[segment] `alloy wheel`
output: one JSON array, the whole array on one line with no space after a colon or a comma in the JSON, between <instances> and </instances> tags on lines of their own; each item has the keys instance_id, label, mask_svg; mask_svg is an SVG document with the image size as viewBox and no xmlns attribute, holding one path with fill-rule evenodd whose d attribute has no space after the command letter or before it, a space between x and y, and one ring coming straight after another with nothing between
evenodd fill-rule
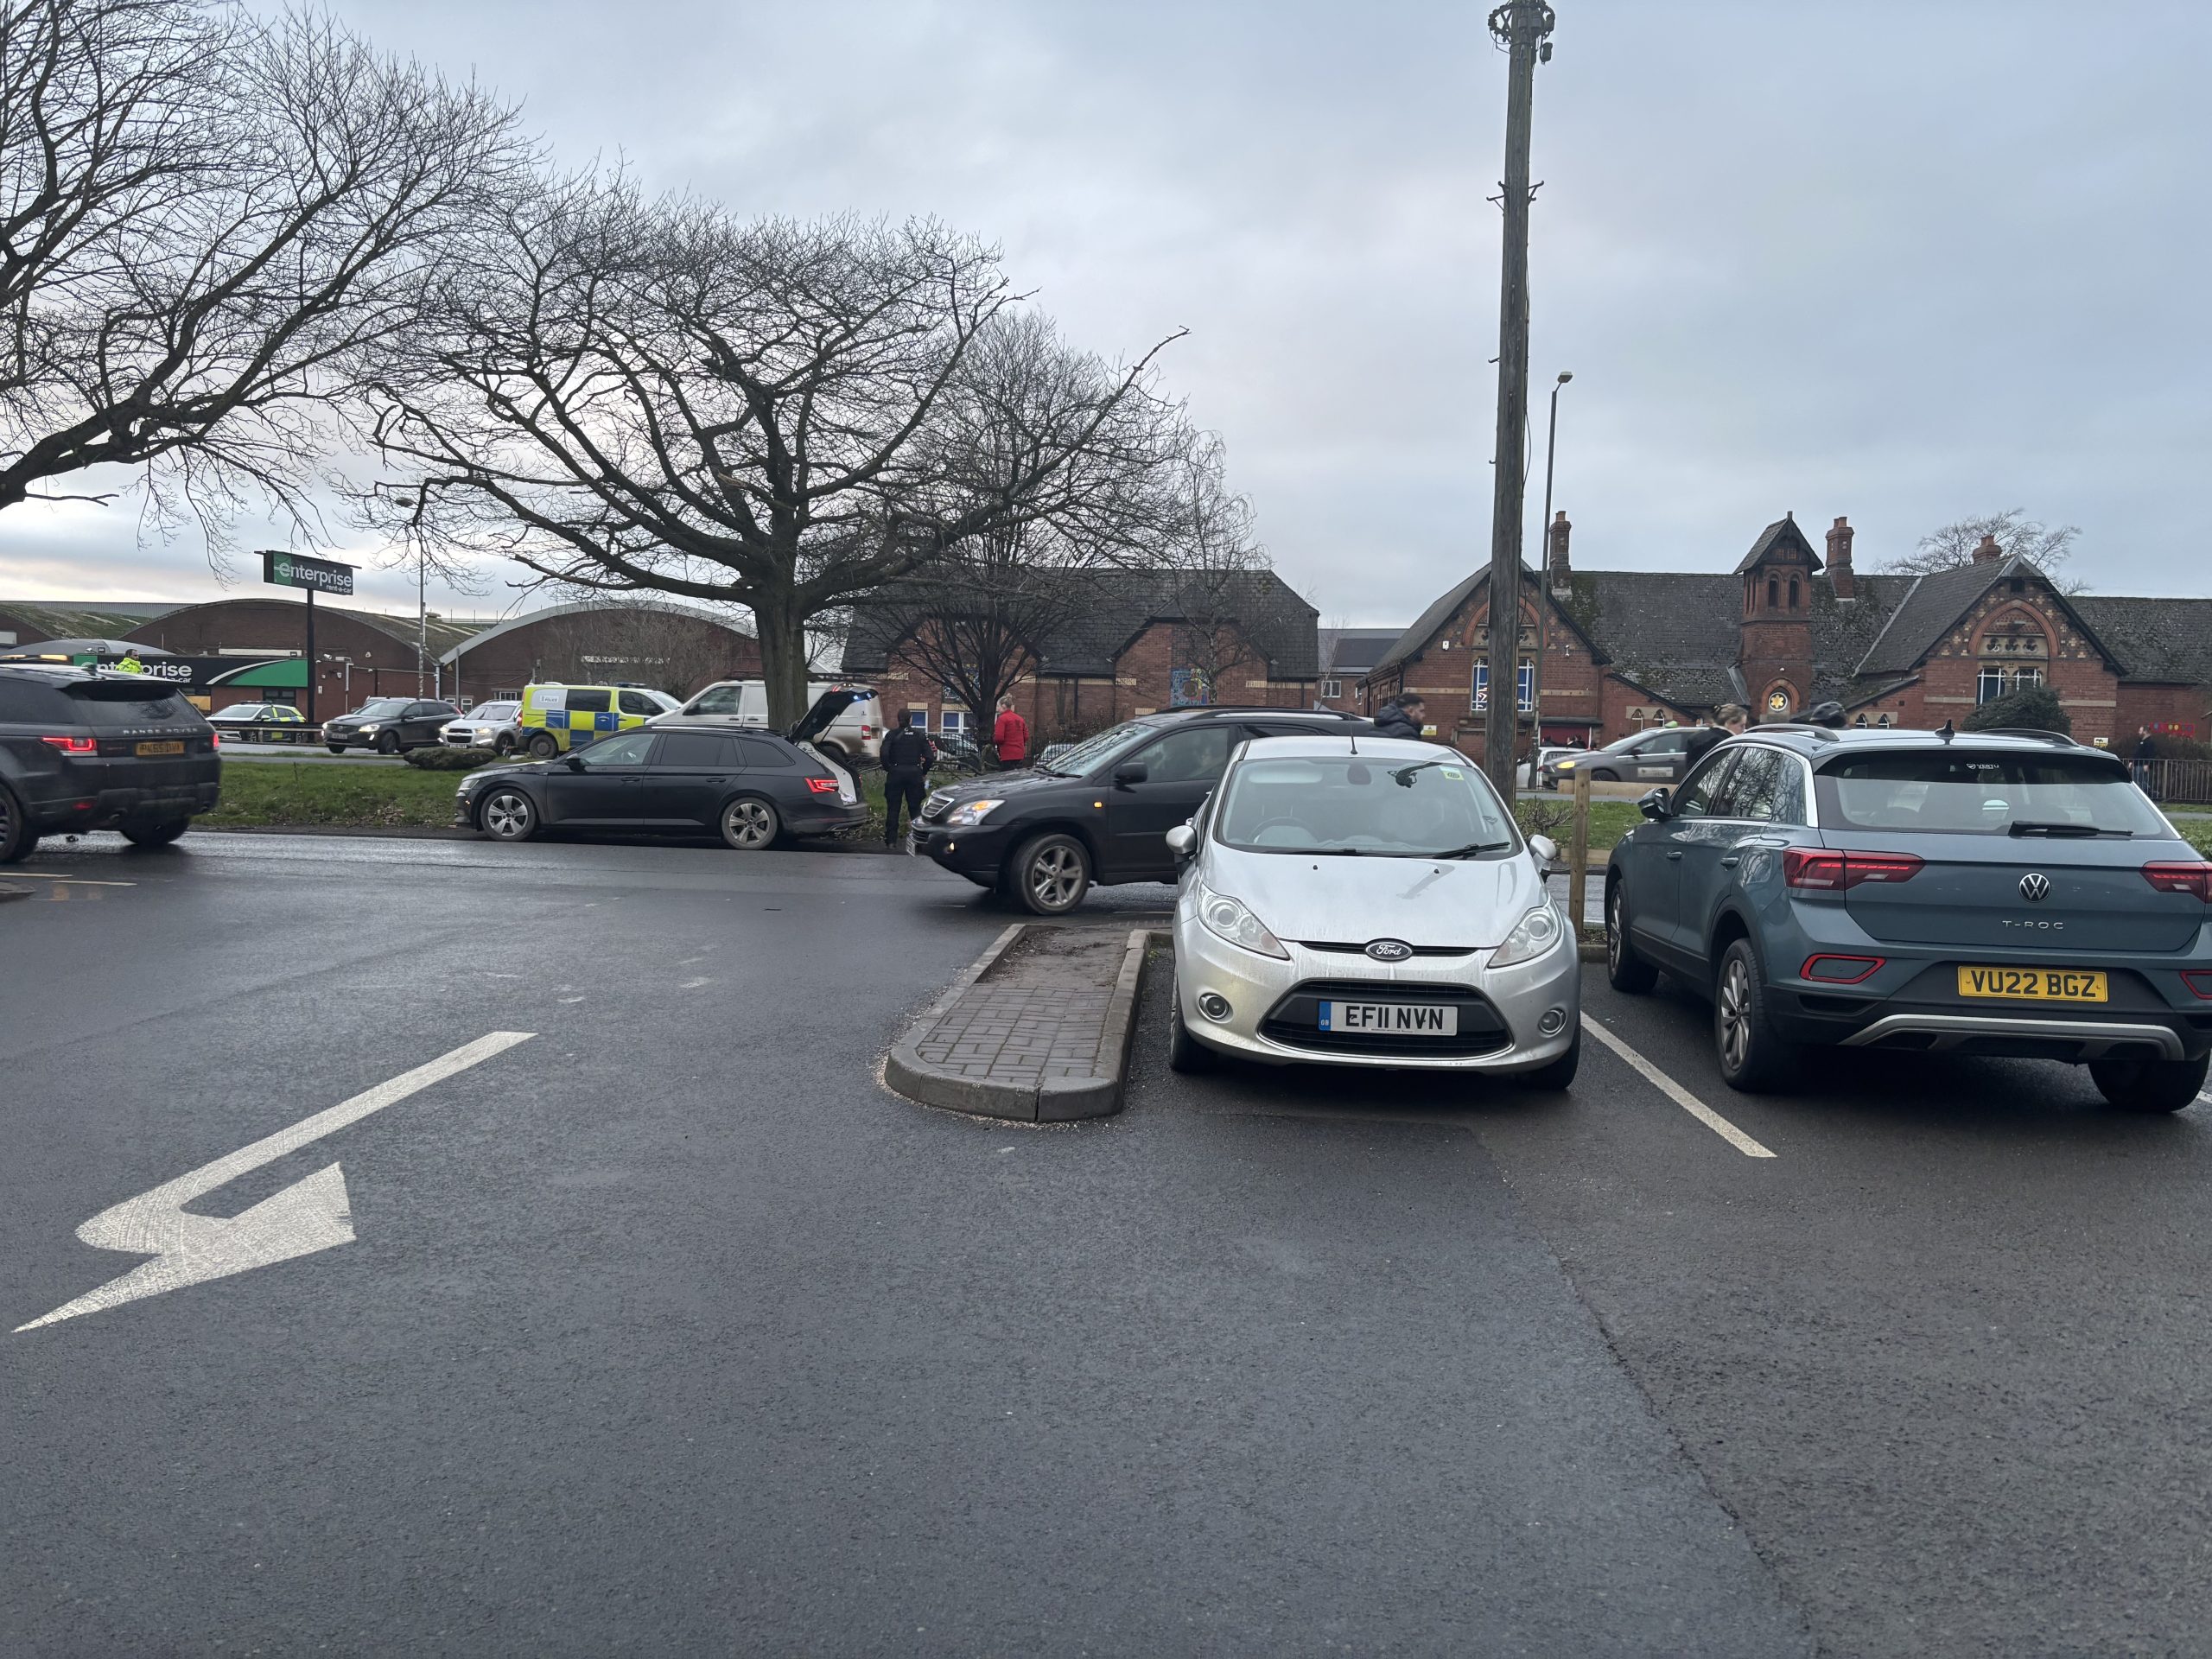
<instances>
[{"instance_id":1,"label":"alloy wheel","mask_svg":"<svg viewBox=\"0 0 2212 1659\"><path fill-rule=\"evenodd\" d=\"M1054 911L1066 909L1074 903L1083 879L1080 859L1073 849L1062 844L1044 848L1033 858L1028 873L1031 893L1041 908Z\"/></svg>"},{"instance_id":2,"label":"alloy wheel","mask_svg":"<svg viewBox=\"0 0 2212 1659\"><path fill-rule=\"evenodd\" d=\"M1607 915L1606 947L1608 967L1617 976L1620 970L1624 927L1620 889L1617 883L1608 896Z\"/></svg>"},{"instance_id":3,"label":"alloy wheel","mask_svg":"<svg viewBox=\"0 0 2212 1659\"><path fill-rule=\"evenodd\" d=\"M1734 957L1726 963L1718 997L1718 1006L1723 1063L1731 1073L1741 1071L1751 1045L1751 988L1748 971L1741 957Z\"/></svg>"},{"instance_id":4,"label":"alloy wheel","mask_svg":"<svg viewBox=\"0 0 2212 1659\"><path fill-rule=\"evenodd\" d=\"M483 810L483 826L497 839L517 839L526 834L531 827L531 810L526 799L511 791L496 793L486 804Z\"/></svg>"},{"instance_id":5,"label":"alloy wheel","mask_svg":"<svg viewBox=\"0 0 2212 1659\"><path fill-rule=\"evenodd\" d=\"M748 799L733 803L725 814L725 837L734 846L747 849L762 847L773 838L774 828L772 815L763 803Z\"/></svg>"}]
</instances>

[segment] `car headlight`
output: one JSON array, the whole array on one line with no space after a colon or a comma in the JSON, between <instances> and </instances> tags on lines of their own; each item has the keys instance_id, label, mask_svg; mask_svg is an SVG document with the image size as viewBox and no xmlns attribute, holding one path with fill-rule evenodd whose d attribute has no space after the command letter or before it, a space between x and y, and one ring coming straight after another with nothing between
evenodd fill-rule
<instances>
[{"instance_id":1,"label":"car headlight","mask_svg":"<svg viewBox=\"0 0 2212 1659\"><path fill-rule=\"evenodd\" d=\"M360 733L366 734L377 732L380 728L379 722L365 722L359 725L357 728Z\"/></svg>"},{"instance_id":2,"label":"car headlight","mask_svg":"<svg viewBox=\"0 0 2212 1659\"><path fill-rule=\"evenodd\" d=\"M953 808L945 821L952 827L971 827L980 823L999 806L1005 804L1002 799L983 799L962 804Z\"/></svg>"},{"instance_id":3,"label":"car headlight","mask_svg":"<svg viewBox=\"0 0 2212 1659\"><path fill-rule=\"evenodd\" d=\"M1558 944L1566 929L1557 911L1548 901L1528 911L1490 959L1489 967L1498 968L1519 963L1541 956Z\"/></svg>"},{"instance_id":4,"label":"car headlight","mask_svg":"<svg viewBox=\"0 0 2212 1659\"><path fill-rule=\"evenodd\" d=\"M1561 760L1553 763L1554 769L1561 771L1575 769L1576 761L1570 760Z\"/></svg>"},{"instance_id":5,"label":"car headlight","mask_svg":"<svg viewBox=\"0 0 2212 1659\"><path fill-rule=\"evenodd\" d=\"M1288 953L1276 938L1248 907L1236 899L1215 893L1201 886L1197 895L1198 917L1207 930L1230 944L1261 955L1287 960Z\"/></svg>"}]
</instances>

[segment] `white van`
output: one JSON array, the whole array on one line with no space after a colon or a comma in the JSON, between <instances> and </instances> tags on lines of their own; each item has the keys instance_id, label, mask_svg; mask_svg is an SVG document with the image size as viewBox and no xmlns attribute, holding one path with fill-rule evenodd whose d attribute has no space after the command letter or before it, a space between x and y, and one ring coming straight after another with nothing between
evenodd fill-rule
<instances>
[{"instance_id":1,"label":"white van","mask_svg":"<svg viewBox=\"0 0 2212 1659\"><path fill-rule=\"evenodd\" d=\"M880 699L873 688L860 688L863 692L813 743L834 760L851 764L879 762L884 728ZM671 718L708 719L738 726L761 728L768 725L766 682L755 680L726 680L705 687ZM810 682L806 689L810 704L829 692L853 685L852 682Z\"/></svg>"}]
</instances>

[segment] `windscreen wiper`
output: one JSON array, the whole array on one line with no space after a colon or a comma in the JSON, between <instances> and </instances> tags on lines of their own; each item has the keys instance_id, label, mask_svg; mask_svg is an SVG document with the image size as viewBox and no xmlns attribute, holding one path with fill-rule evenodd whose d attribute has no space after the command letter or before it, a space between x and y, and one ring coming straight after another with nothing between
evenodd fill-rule
<instances>
[{"instance_id":1,"label":"windscreen wiper","mask_svg":"<svg viewBox=\"0 0 2212 1659\"><path fill-rule=\"evenodd\" d=\"M1509 849L1514 844L1510 841L1472 843L1446 851L1419 855L1437 859L1460 859L1491 851Z\"/></svg>"},{"instance_id":2,"label":"windscreen wiper","mask_svg":"<svg viewBox=\"0 0 2212 1659\"><path fill-rule=\"evenodd\" d=\"M2036 836L2056 838L2093 838L2105 836L2132 839L2133 832L2123 829L2107 829L2091 824L2052 822L2014 821L2008 827L2008 834L2016 837Z\"/></svg>"}]
</instances>

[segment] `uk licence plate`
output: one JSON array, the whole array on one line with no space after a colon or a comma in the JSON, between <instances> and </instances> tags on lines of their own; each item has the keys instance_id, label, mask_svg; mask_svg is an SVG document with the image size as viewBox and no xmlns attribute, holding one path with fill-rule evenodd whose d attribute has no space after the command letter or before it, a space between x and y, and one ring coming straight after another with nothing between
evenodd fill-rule
<instances>
[{"instance_id":1,"label":"uk licence plate","mask_svg":"<svg viewBox=\"0 0 2212 1659\"><path fill-rule=\"evenodd\" d=\"M136 746L136 753L140 756L152 756L181 754L186 751L182 741L139 741Z\"/></svg>"},{"instance_id":2,"label":"uk licence plate","mask_svg":"<svg viewBox=\"0 0 2212 1659\"><path fill-rule=\"evenodd\" d=\"M2109 1000L2106 972L2033 968L1962 966L1956 969L1958 994L1965 997L2043 1001L2104 1003Z\"/></svg>"},{"instance_id":3,"label":"uk licence plate","mask_svg":"<svg viewBox=\"0 0 2212 1659\"><path fill-rule=\"evenodd\" d=\"M1319 1028L1325 1032L1366 1033L1380 1035L1449 1037L1457 1036L1457 1007L1424 1004L1373 1003L1323 1001L1319 1003Z\"/></svg>"}]
</instances>

